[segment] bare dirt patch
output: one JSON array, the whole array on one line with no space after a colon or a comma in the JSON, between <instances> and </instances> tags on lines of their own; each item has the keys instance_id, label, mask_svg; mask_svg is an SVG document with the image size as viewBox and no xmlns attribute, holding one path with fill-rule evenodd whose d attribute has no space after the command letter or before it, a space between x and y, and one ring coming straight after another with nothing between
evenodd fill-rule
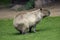
<instances>
[{"instance_id":1,"label":"bare dirt patch","mask_svg":"<svg viewBox=\"0 0 60 40\"><path fill-rule=\"evenodd\" d=\"M9 9L0 9L0 18L13 18L15 15L18 14L19 12L16 11L13 11ZM50 16L60 16L60 6L59 5L53 5L54 6L48 7L49 10L50 10L51 14ZM30 10L30 11L32 11ZM47 7L46 7L47 8ZM24 12L24 11L23 12Z\"/></svg>"}]
</instances>

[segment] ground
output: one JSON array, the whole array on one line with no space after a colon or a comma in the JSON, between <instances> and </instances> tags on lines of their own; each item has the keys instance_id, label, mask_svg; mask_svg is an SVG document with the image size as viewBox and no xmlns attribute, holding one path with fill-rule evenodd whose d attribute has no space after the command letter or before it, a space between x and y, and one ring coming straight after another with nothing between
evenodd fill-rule
<instances>
[{"instance_id":1,"label":"ground","mask_svg":"<svg viewBox=\"0 0 60 40\"><path fill-rule=\"evenodd\" d=\"M20 12L9 10L11 9L0 9L0 18L12 18L17 14ZM51 13L50 16L60 16L60 5L58 4L59 5L55 4L53 4L48 6L45 8L49 9ZM24 12L24 11L23 10L23 12Z\"/></svg>"}]
</instances>

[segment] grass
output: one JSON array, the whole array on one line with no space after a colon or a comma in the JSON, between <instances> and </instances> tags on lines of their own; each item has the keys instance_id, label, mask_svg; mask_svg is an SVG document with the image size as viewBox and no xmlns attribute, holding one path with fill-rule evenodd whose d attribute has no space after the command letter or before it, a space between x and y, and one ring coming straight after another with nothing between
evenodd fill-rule
<instances>
[{"instance_id":1,"label":"grass","mask_svg":"<svg viewBox=\"0 0 60 40\"><path fill-rule=\"evenodd\" d=\"M47 17L45 18L38 24L37 25L36 31L38 32L34 33L30 33L23 35L19 34L18 31L16 31L14 27L13 28L12 19L0 19L0 40L60 40L60 17Z\"/></svg>"}]
</instances>

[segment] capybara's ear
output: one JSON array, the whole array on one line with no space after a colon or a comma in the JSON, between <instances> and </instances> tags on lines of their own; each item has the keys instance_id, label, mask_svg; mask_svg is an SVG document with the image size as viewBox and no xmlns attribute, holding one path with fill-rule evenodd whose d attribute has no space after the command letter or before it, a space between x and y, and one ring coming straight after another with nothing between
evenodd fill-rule
<instances>
[{"instance_id":1,"label":"capybara's ear","mask_svg":"<svg viewBox=\"0 0 60 40\"><path fill-rule=\"evenodd\" d=\"M42 8L39 9L42 11Z\"/></svg>"}]
</instances>

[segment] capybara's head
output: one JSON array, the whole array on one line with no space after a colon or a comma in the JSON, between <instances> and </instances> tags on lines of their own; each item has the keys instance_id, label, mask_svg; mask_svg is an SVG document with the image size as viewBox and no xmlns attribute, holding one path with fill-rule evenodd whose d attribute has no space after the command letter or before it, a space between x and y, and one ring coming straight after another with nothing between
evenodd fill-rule
<instances>
[{"instance_id":1,"label":"capybara's head","mask_svg":"<svg viewBox=\"0 0 60 40\"><path fill-rule=\"evenodd\" d=\"M47 9L42 9L41 7L40 11L41 10L43 18L44 18L50 15L50 11Z\"/></svg>"}]
</instances>

